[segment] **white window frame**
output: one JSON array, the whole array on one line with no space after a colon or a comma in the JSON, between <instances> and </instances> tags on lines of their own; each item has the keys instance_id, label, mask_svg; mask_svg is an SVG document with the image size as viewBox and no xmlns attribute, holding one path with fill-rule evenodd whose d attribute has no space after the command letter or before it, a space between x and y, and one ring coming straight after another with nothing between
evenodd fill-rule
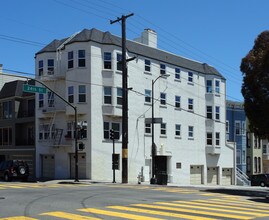
<instances>
[{"instance_id":1,"label":"white window frame","mask_svg":"<svg viewBox=\"0 0 269 220\"><path fill-rule=\"evenodd\" d=\"M78 85L78 103L86 103L87 99L86 101L86 92L87 94L86 88L87 90L86 85ZM85 91L81 91L81 90L83 87Z\"/></svg>"},{"instance_id":2,"label":"white window frame","mask_svg":"<svg viewBox=\"0 0 269 220\"><path fill-rule=\"evenodd\" d=\"M112 68L112 53L110 52L104 52L104 57L103 68L107 70L111 70Z\"/></svg>"},{"instance_id":3,"label":"white window frame","mask_svg":"<svg viewBox=\"0 0 269 220\"><path fill-rule=\"evenodd\" d=\"M165 106L166 104L166 93L161 92L160 95L160 105Z\"/></svg>"},{"instance_id":4,"label":"white window frame","mask_svg":"<svg viewBox=\"0 0 269 220\"><path fill-rule=\"evenodd\" d=\"M180 109L181 107L181 96L179 96L175 95L175 108Z\"/></svg>"},{"instance_id":5,"label":"white window frame","mask_svg":"<svg viewBox=\"0 0 269 220\"><path fill-rule=\"evenodd\" d=\"M166 123L161 123L160 126L160 135L162 136L166 136L167 134L167 130Z\"/></svg>"},{"instance_id":6,"label":"white window frame","mask_svg":"<svg viewBox=\"0 0 269 220\"><path fill-rule=\"evenodd\" d=\"M116 60L117 64L116 62L117 71L122 71L122 66L123 68L122 63L122 54L120 53L116 53Z\"/></svg>"},{"instance_id":7,"label":"white window frame","mask_svg":"<svg viewBox=\"0 0 269 220\"><path fill-rule=\"evenodd\" d=\"M39 76L43 76L44 72L44 61L43 60L39 60L38 65L38 70Z\"/></svg>"},{"instance_id":8,"label":"white window frame","mask_svg":"<svg viewBox=\"0 0 269 220\"><path fill-rule=\"evenodd\" d=\"M181 71L180 68L176 67L175 70L175 80L180 80L181 78L181 73L180 75Z\"/></svg>"},{"instance_id":9,"label":"white window frame","mask_svg":"<svg viewBox=\"0 0 269 220\"><path fill-rule=\"evenodd\" d=\"M175 137L179 137L177 138L181 137L181 124L175 124Z\"/></svg>"},{"instance_id":10,"label":"white window frame","mask_svg":"<svg viewBox=\"0 0 269 220\"><path fill-rule=\"evenodd\" d=\"M211 132L207 132L206 135L206 145L208 146L212 146L213 144L213 133Z\"/></svg>"},{"instance_id":11,"label":"white window frame","mask_svg":"<svg viewBox=\"0 0 269 220\"><path fill-rule=\"evenodd\" d=\"M194 75L193 72L189 71L188 74L188 82L192 84L194 83L194 79L193 81L194 77L193 79Z\"/></svg>"},{"instance_id":12,"label":"white window frame","mask_svg":"<svg viewBox=\"0 0 269 220\"><path fill-rule=\"evenodd\" d=\"M152 93L151 95L151 90L145 89L145 103L151 103L152 100L151 99Z\"/></svg>"},{"instance_id":13,"label":"white window frame","mask_svg":"<svg viewBox=\"0 0 269 220\"><path fill-rule=\"evenodd\" d=\"M166 65L162 63L160 63L160 73L161 75L165 75L166 73Z\"/></svg>"},{"instance_id":14,"label":"white window frame","mask_svg":"<svg viewBox=\"0 0 269 220\"><path fill-rule=\"evenodd\" d=\"M151 125L153 124L149 123L145 123L145 134L151 134L152 132Z\"/></svg>"},{"instance_id":15,"label":"white window frame","mask_svg":"<svg viewBox=\"0 0 269 220\"><path fill-rule=\"evenodd\" d=\"M78 50L78 67L86 67L86 51L84 50ZM84 59L84 63L82 66L80 62L83 61ZM81 53L82 51L82 55Z\"/></svg>"},{"instance_id":16,"label":"white window frame","mask_svg":"<svg viewBox=\"0 0 269 220\"><path fill-rule=\"evenodd\" d=\"M146 72L150 73L151 71L151 60L147 59L144 60L145 68L145 72Z\"/></svg>"},{"instance_id":17,"label":"white window frame","mask_svg":"<svg viewBox=\"0 0 269 220\"><path fill-rule=\"evenodd\" d=\"M206 93L212 93L213 89L212 91L212 80L206 80Z\"/></svg>"},{"instance_id":18,"label":"white window frame","mask_svg":"<svg viewBox=\"0 0 269 220\"><path fill-rule=\"evenodd\" d=\"M120 140L121 130L121 124L119 122L105 121L103 123L103 136L104 140L110 140L110 130L113 129L114 131L114 139L116 140ZM105 125L108 125L107 129L106 127L105 129ZM118 127L118 129L115 128Z\"/></svg>"},{"instance_id":19,"label":"white window frame","mask_svg":"<svg viewBox=\"0 0 269 220\"><path fill-rule=\"evenodd\" d=\"M190 139L194 139L194 126L188 126L188 138Z\"/></svg>"},{"instance_id":20,"label":"white window frame","mask_svg":"<svg viewBox=\"0 0 269 220\"><path fill-rule=\"evenodd\" d=\"M55 64L54 59L48 59L47 62L47 75L53 75L54 73Z\"/></svg>"},{"instance_id":21,"label":"white window frame","mask_svg":"<svg viewBox=\"0 0 269 220\"><path fill-rule=\"evenodd\" d=\"M213 117L213 107L211 106L206 106L206 115L207 119L212 119Z\"/></svg>"},{"instance_id":22,"label":"white window frame","mask_svg":"<svg viewBox=\"0 0 269 220\"><path fill-rule=\"evenodd\" d=\"M69 51L68 54L68 69L70 69L74 68L74 51Z\"/></svg>"},{"instance_id":23,"label":"white window frame","mask_svg":"<svg viewBox=\"0 0 269 220\"><path fill-rule=\"evenodd\" d=\"M104 101L102 102L106 105L112 105L113 101L112 100L112 87L108 86L104 86L103 89L104 87L103 91L103 95ZM107 100L111 100L109 102L105 101Z\"/></svg>"},{"instance_id":24,"label":"white window frame","mask_svg":"<svg viewBox=\"0 0 269 220\"><path fill-rule=\"evenodd\" d=\"M220 145L220 132L215 132L215 145L219 147Z\"/></svg>"},{"instance_id":25,"label":"white window frame","mask_svg":"<svg viewBox=\"0 0 269 220\"><path fill-rule=\"evenodd\" d=\"M74 103L74 86L68 86L68 102L70 103Z\"/></svg>"},{"instance_id":26,"label":"white window frame","mask_svg":"<svg viewBox=\"0 0 269 220\"><path fill-rule=\"evenodd\" d=\"M117 91L117 105L122 106L123 100L123 92L122 88L119 88L118 86Z\"/></svg>"},{"instance_id":27,"label":"white window frame","mask_svg":"<svg viewBox=\"0 0 269 220\"><path fill-rule=\"evenodd\" d=\"M188 110L193 112L194 110L194 99L190 98L188 98Z\"/></svg>"},{"instance_id":28,"label":"white window frame","mask_svg":"<svg viewBox=\"0 0 269 220\"><path fill-rule=\"evenodd\" d=\"M220 94L220 80L215 80L215 92L216 94ZM218 84L218 85L217 86L217 84Z\"/></svg>"},{"instance_id":29,"label":"white window frame","mask_svg":"<svg viewBox=\"0 0 269 220\"><path fill-rule=\"evenodd\" d=\"M215 106L215 119L216 121L220 121L220 106Z\"/></svg>"},{"instance_id":30,"label":"white window frame","mask_svg":"<svg viewBox=\"0 0 269 220\"><path fill-rule=\"evenodd\" d=\"M235 121L235 135L241 135L241 122L239 121Z\"/></svg>"}]
</instances>

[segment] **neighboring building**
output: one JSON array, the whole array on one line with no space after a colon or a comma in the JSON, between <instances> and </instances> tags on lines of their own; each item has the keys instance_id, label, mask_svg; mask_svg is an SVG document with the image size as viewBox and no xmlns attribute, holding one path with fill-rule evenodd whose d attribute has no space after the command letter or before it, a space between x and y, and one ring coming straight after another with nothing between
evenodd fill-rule
<instances>
[{"instance_id":1,"label":"neighboring building","mask_svg":"<svg viewBox=\"0 0 269 220\"><path fill-rule=\"evenodd\" d=\"M162 124L155 124L155 143L157 147L156 167L168 174L168 181L181 184L215 184L228 185L234 183L234 148L226 144L225 132L226 110L226 82L222 75L211 66L194 61L157 49L157 34L153 31L148 29L143 32L143 37L132 41L127 41L127 58L136 56L136 59L128 63L128 69L129 95L129 116L128 175L129 182L137 182L138 173L144 176L145 181L149 181L151 176L151 124L145 123L145 118L151 118L152 82L162 74L171 76L159 78L154 85L155 118L162 118ZM109 131L112 127L115 132L115 151L121 158L122 136L121 132L122 110L122 85L121 56L121 39L107 32L102 32L95 29L90 30L86 29L68 38L53 41L36 54L36 78L40 80L61 96L77 107L79 125L83 127L82 134L85 148L79 152L79 178L112 181L112 142L109 138ZM37 94L36 109L37 176L52 179L74 178L74 130L77 126L74 122L74 110L63 102L53 92L49 92L45 95ZM121 182L121 163L116 173L116 181Z\"/></svg>"},{"instance_id":2,"label":"neighboring building","mask_svg":"<svg viewBox=\"0 0 269 220\"><path fill-rule=\"evenodd\" d=\"M262 140L263 157L263 169L264 173L269 173L269 144L268 140Z\"/></svg>"},{"instance_id":3,"label":"neighboring building","mask_svg":"<svg viewBox=\"0 0 269 220\"><path fill-rule=\"evenodd\" d=\"M10 82L13 81L22 79L19 77L14 76L16 75L12 76L8 76L4 74L3 73L3 66L4 65L0 64L0 91L2 87L3 87L6 82Z\"/></svg>"},{"instance_id":4,"label":"neighboring building","mask_svg":"<svg viewBox=\"0 0 269 220\"><path fill-rule=\"evenodd\" d=\"M3 87L0 92L0 161L13 159L16 160L24 160L28 163L30 170L30 177L35 177L35 95L30 93L23 93L23 84L27 82L17 80L15 81L5 83Z\"/></svg>"},{"instance_id":5,"label":"neighboring building","mask_svg":"<svg viewBox=\"0 0 269 220\"><path fill-rule=\"evenodd\" d=\"M242 172L246 174L246 161L247 155L246 134L246 115L244 109L243 102L226 101L226 137L227 141L235 142L236 144L236 164L237 168L241 170Z\"/></svg>"},{"instance_id":6,"label":"neighboring building","mask_svg":"<svg viewBox=\"0 0 269 220\"><path fill-rule=\"evenodd\" d=\"M263 172L263 155L262 140L249 131L249 122L247 119L247 175L250 176L254 174L264 173Z\"/></svg>"}]
</instances>

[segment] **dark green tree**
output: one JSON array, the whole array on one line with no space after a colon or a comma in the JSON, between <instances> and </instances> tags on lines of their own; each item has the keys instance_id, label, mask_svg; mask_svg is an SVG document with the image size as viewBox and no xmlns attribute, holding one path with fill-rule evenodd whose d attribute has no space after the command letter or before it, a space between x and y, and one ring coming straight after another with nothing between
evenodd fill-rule
<instances>
[{"instance_id":1,"label":"dark green tree","mask_svg":"<svg viewBox=\"0 0 269 220\"><path fill-rule=\"evenodd\" d=\"M250 130L256 135L261 138L265 138L269 140L269 31L263 31L256 39L253 48L249 52L242 60L241 64L240 69L243 74L242 94L244 98L244 106L247 118L249 119L250 126Z\"/></svg>"}]
</instances>

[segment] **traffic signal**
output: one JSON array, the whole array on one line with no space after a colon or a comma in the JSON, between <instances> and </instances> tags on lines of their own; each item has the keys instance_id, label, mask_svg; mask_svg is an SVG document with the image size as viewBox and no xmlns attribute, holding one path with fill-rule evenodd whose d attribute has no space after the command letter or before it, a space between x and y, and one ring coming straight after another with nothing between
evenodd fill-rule
<instances>
[{"instance_id":1,"label":"traffic signal","mask_svg":"<svg viewBox=\"0 0 269 220\"><path fill-rule=\"evenodd\" d=\"M119 165L120 155L118 154L112 154L112 169L115 170L113 169L118 170L119 170Z\"/></svg>"},{"instance_id":2,"label":"traffic signal","mask_svg":"<svg viewBox=\"0 0 269 220\"><path fill-rule=\"evenodd\" d=\"M110 129L110 139L113 140L114 140L114 130L112 129Z\"/></svg>"}]
</instances>

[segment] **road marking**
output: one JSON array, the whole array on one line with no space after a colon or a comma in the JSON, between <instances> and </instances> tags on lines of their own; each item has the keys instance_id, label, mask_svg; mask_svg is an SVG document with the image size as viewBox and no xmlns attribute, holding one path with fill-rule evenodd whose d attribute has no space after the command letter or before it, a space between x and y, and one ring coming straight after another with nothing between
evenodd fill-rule
<instances>
[{"instance_id":1,"label":"road marking","mask_svg":"<svg viewBox=\"0 0 269 220\"><path fill-rule=\"evenodd\" d=\"M212 209L208 207L212 207L221 208L221 211L225 211L233 213L237 213L244 214L253 215L250 213L254 212L254 213L258 211L267 214L265 213L269 214L269 211L263 210L259 210L259 208L251 209L252 208L237 207L230 205L220 205L207 203L205 204L195 201L175 201L176 203L185 204L184 206L187 205L195 205L194 208L203 209L208 209L208 210ZM227 208L236 209L236 210L224 209ZM238 211L238 210L247 211L249 212L244 212ZM162 204L162 202L157 202L157 204ZM200 207L195 207L198 206ZM203 207L204 206L206 207Z\"/></svg>"},{"instance_id":2,"label":"road marking","mask_svg":"<svg viewBox=\"0 0 269 220\"><path fill-rule=\"evenodd\" d=\"M59 218L63 218L73 220L99 220L100 218L91 217L80 215L64 212L58 211L57 211L55 212L49 212L40 214L38 215L47 216L51 216Z\"/></svg>"},{"instance_id":3,"label":"road marking","mask_svg":"<svg viewBox=\"0 0 269 220\"><path fill-rule=\"evenodd\" d=\"M107 206L106 208L116 209L118 210L129 211L143 213L157 215L165 216L169 217L180 218L195 220L200 220L201 218L201 216L193 216L182 214L173 213L169 212L157 211L146 209L142 209L129 207L119 206ZM214 218L208 218L204 217L201 219L206 220L214 220Z\"/></svg>"},{"instance_id":4,"label":"road marking","mask_svg":"<svg viewBox=\"0 0 269 220\"><path fill-rule=\"evenodd\" d=\"M21 188L25 188L25 187L14 185L5 185L5 188L19 188L17 189Z\"/></svg>"},{"instance_id":5,"label":"road marking","mask_svg":"<svg viewBox=\"0 0 269 220\"><path fill-rule=\"evenodd\" d=\"M14 217L0 218L0 220L37 220L39 219L24 216L14 216Z\"/></svg>"},{"instance_id":6,"label":"road marking","mask_svg":"<svg viewBox=\"0 0 269 220\"><path fill-rule=\"evenodd\" d=\"M180 208L160 206L156 205L140 204L133 204L133 206L143 207L156 209L160 209L172 211L178 211L187 213L191 213L201 215L199 214L213 216L230 218L233 219L237 219L244 220L253 219L253 217L240 215L236 215L221 213L203 211L199 210L195 210Z\"/></svg>"},{"instance_id":7,"label":"road marking","mask_svg":"<svg viewBox=\"0 0 269 220\"><path fill-rule=\"evenodd\" d=\"M207 206L215 207L219 207L230 208L238 210L244 210L258 212L256 211L267 213L269 213L268 209L267 208L265 209L260 208L260 204L253 208L253 206L254 205L252 205L248 207L244 205L242 205L239 207L235 206L232 204L226 204L219 202L217 205L216 202L208 200L207 201L203 200L195 200L191 202L183 201L176 201L174 202L178 202L186 204L191 204L189 203L195 204L200 206L204 206L209 207ZM251 206L252 208L250 208Z\"/></svg>"},{"instance_id":8,"label":"road marking","mask_svg":"<svg viewBox=\"0 0 269 220\"><path fill-rule=\"evenodd\" d=\"M258 204L252 201L235 200L225 200L230 203L241 204L249 205ZM223 203L224 200L223 199L219 199L215 198L217 199L211 199L212 201L221 202ZM263 207L269 207L269 205L265 203L263 203Z\"/></svg>"},{"instance_id":9,"label":"road marking","mask_svg":"<svg viewBox=\"0 0 269 220\"><path fill-rule=\"evenodd\" d=\"M105 215L110 216L123 218L135 220L160 220L162 219L158 218L143 216L137 215L124 213L111 211L104 210L92 208L86 208L84 209L77 209L80 211L91 213Z\"/></svg>"}]
</instances>

